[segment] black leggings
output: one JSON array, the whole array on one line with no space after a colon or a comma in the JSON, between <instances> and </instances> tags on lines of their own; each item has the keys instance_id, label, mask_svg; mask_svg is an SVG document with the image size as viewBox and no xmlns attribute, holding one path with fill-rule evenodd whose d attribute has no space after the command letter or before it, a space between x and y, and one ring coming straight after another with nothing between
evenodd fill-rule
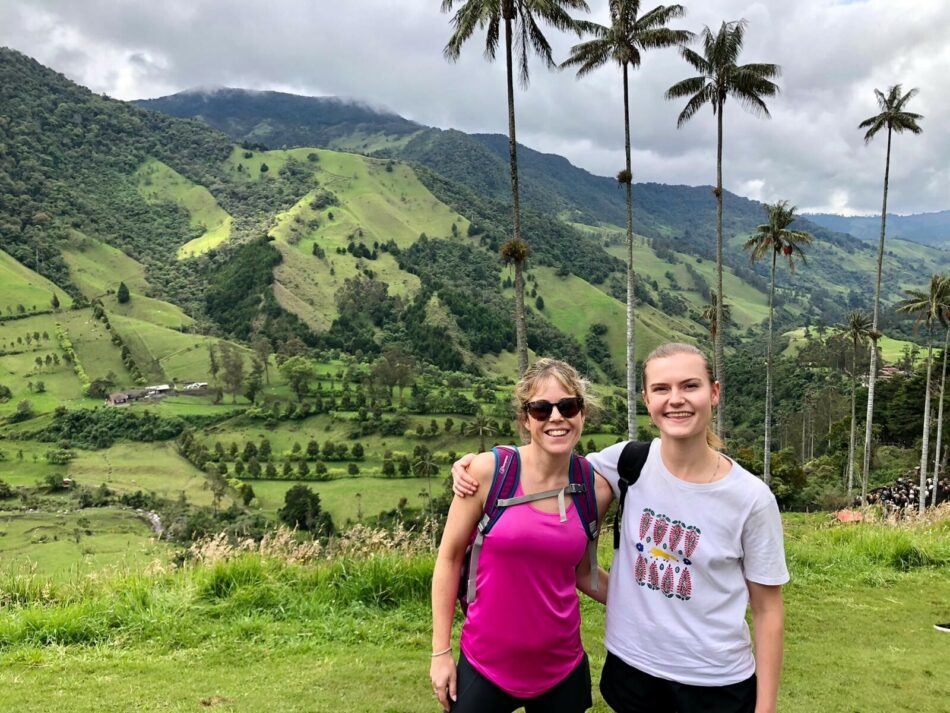
<instances>
[{"instance_id":1,"label":"black leggings","mask_svg":"<svg viewBox=\"0 0 950 713\"><path fill-rule=\"evenodd\" d=\"M756 702L756 678L755 674L745 681L721 686L700 686L684 684L655 677L629 665L613 654L608 652L600 682L600 690L605 701L616 713L754 713Z\"/></svg>"},{"instance_id":2,"label":"black leggings","mask_svg":"<svg viewBox=\"0 0 950 713\"><path fill-rule=\"evenodd\" d=\"M586 653L578 666L564 679L548 691L534 698L517 698L505 692L475 670L461 652L457 670L457 683L458 699L451 707L451 713L510 713L524 706L525 713L582 713L592 707L590 666Z\"/></svg>"}]
</instances>

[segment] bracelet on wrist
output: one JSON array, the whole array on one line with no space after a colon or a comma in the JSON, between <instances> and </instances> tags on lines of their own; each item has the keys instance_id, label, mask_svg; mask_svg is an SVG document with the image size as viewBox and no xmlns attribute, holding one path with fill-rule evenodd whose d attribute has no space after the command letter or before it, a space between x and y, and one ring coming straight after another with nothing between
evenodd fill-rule
<instances>
[{"instance_id":1,"label":"bracelet on wrist","mask_svg":"<svg viewBox=\"0 0 950 713\"><path fill-rule=\"evenodd\" d=\"M450 646L445 649L440 651L430 653L432 658L438 657L443 655L451 653L452 647Z\"/></svg>"}]
</instances>

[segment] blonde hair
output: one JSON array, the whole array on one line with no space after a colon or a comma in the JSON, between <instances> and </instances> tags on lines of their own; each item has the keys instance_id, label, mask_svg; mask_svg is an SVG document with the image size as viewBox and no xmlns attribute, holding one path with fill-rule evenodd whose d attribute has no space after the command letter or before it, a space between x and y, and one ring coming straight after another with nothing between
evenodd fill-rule
<instances>
[{"instance_id":1,"label":"blonde hair","mask_svg":"<svg viewBox=\"0 0 950 713\"><path fill-rule=\"evenodd\" d=\"M598 404L597 399L591 394L589 381L582 377L573 366L561 360L550 358L540 358L531 366L526 371L515 387L513 397L513 405L517 416L520 436L525 443L529 443L530 435L525 426L526 415L525 406L532 394L536 392L546 379L554 379L564 390L581 398L583 402L582 413L586 416L592 408L597 408Z\"/></svg>"},{"instance_id":2,"label":"blonde hair","mask_svg":"<svg viewBox=\"0 0 950 713\"><path fill-rule=\"evenodd\" d=\"M685 354L699 356L703 361L708 379L711 385L716 382L712 369L705 353L693 345L679 342L669 342L654 349L642 363L641 382L644 394L646 394L647 381L646 376L646 367L652 360L667 358L679 354ZM706 433L707 445L714 449L718 450L723 447L723 441L711 426L707 424Z\"/></svg>"}]
</instances>

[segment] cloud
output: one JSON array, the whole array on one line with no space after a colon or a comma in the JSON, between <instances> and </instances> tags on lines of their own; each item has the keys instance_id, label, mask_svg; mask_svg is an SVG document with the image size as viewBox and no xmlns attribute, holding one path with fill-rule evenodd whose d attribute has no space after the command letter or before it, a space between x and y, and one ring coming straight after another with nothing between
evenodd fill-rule
<instances>
[{"instance_id":1,"label":"cloud","mask_svg":"<svg viewBox=\"0 0 950 713\"><path fill-rule=\"evenodd\" d=\"M7 0L0 7L0 44L15 47L94 90L124 99L158 96L197 86L230 86L349 97L386 107L419 123L474 132L507 132L504 57L489 65L483 57L484 33L476 33L455 63L446 62L440 54L452 28L434 0L269 0L165 0L161 3L106 0ZM749 21L742 61L782 64L781 95L769 101L771 121L749 116L733 101L725 111L724 180L728 188L761 200L788 199L802 209L871 214L879 210L886 136L865 146L857 123L878 111L872 90L898 82L921 89L910 108L924 115L922 136L899 135L894 138L889 209L903 213L950 208L950 123L938 119L950 113L950 47L944 42L942 29L950 26L950 4L942 0L799 0L787 3L744 0L710 0L692 5L677 26L695 30L742 17ZM613 175L623 164L622 90L619 69L610 65L579 81L569 72L550 72L535 60L530 87L516 95L519 140L541 151L560 153L596 174ZM707 109L676 130L676 118L683 105L663 100L664 89L691 72L674 50L646 52L642 68L632 74L630 81L635 180L707 185L715 180L715 120ZM549 31L556 59L564 59L576 38ZM606 0L593 0L591 20L607 22Z\"/></svg>"}]
</instances>

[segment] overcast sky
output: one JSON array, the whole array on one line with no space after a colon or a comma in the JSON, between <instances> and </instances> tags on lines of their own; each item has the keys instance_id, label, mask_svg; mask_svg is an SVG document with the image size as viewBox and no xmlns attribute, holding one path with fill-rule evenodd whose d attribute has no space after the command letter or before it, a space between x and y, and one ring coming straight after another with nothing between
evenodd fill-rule
<instances>
[{"instance_id":1,"label":"overcast sky","mask_svg":"<svg viewBox=\"0 0 950 713\"><path fill-rule=\"evenodd\" d=\"M424 124L468 132L507 132L503 51L493 65L483 59L484 32L475 35L456 64L447 63L440 53L452 29L437 0L0 0L0 43L23 52L97 92L123 99L156 97L199 86L228 86L359 98ZM772 120L756 119L731 102L725 110L724 187L758 200L789 199L803 211L871 214L880 211L886 137L883 133L867 147L856 125L879 111L873 92L898 82L921 91L907 108L924 115L922 135L897 134L893 144L889 211L907 213L950 209L950 2L943 0L694 0L676 26L695 31L741 17L749 21L741 62L773 62L782 65L781 96L769 100ZM528 90L516 90L519 141L540 151L558 153L594 173L613 176L623 165L622 92L619 68L609 66L580 81L568 72L551 72L535 61ZM715 120L708 108L678 131L675 120L683 104L662 99L666 87L694 73L673 49L647 52L642 67L631 76L631 104L635 180L697 185L715 182ZM557 61L564 59L576 38L548 30ZM607 22L607 0L590 0L591 20Z\"/></svg>"}]
</instances>

